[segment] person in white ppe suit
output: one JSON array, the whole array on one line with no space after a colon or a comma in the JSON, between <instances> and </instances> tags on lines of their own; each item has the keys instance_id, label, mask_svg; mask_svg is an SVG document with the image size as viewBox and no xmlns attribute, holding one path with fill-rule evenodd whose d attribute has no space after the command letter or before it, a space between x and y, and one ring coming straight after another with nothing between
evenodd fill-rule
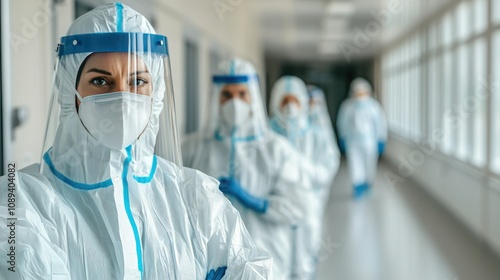
<instances>
[{"instance_id":1,"label":"person in white ppe suit","mask_svg":"<svg viewBox=\"0 0 500 280\"><path fill-rule=\"evenodd\" d=\"M339 134L339 145L341 150L345 151L348 163L348 167L353 186L353 195L355 199L363 196L368 192L375 182L378 160L379 156L383 153L387 137L387 127L385 115L380 104L372 97L372 88L368 81L362 78L357 78L351 82L350 93L350 98L343 102L339 110L337 122L337 126Z\"/></svg>"},{"instance_id":2,"label":"person in white ppe suit","mask_svg":"<svg viewBox=\"0 0 500 280\"><path fill-rule=\"evenodd\" d=\"M333 126L328 109L327 105L324 91L320 88L314 85L308 85L307 88L309 99L309 118L311 126L315 128L321 129L325 136L332 137L334 138L328 141L334 141L336 146L336 136L334 131Z\"/></svg>"},{"instance_id":3,"label":"person in white ppe suit","mask_svg":"<svg viewBox=\"0 0 500 280\"><path fill-rule=\"evenodd\" d=\"M329 196L331 184L339 166L340 154L337 147L333 130L329 130L312 119L312 116L320 118L319 114L324 113L320 105L310 101L305 83L300 78L293 76L284 76L275 83L271 95L270 109L272 117L270 121L272 129L287 138L302 156L302 163L306 162L314 167L313 172L309 174L313 187L311 194L313 199L308 206L307 216L292 229L295 237L295 249L293 269L292 273L296 279L315 279L316 265L321 242L323 213ZM311 102L315 107L309 107Z\"/></svg>"},{"instance_id":4,"label":"person in white ppe suit","mask_svg":"<svg viewBox=\"0 0 500 280\"><path fill-rule=\"evenodd\" d=\"M213 89L210 101L206 126L202 131L188 136L183 145L183 160L186 165L200 170L219 179L221 183L220 188L239 211L250 234L257 245L269 251L273 259L274 279L289 279L292 261L290 226L302 217L307 202L307 190L310 186L298 165L299 159L292 146L283 138L269 130L268 122L260 92L257 74L254 68L249 62L237 58L222 63L213 79Z\"/></svg>"},{"instance_id":5,"label":"person in white ppe suit","mask_svg":"<svg viewBox=\"0 0 500 280\"><path fill-rule=\"evenodd\" d=\"M99 7L75 20L58 46L59 58L55 72L55 82L42 162L16 172L15 245L15 272L8 271L9 262L0 262L1 279L271 279L272 258L267 253L257 248L251 240L237 211L219 191L216 180L192 169L182 168L176 125L166 37L157 34L145 18L131 8L118 2ZM0 224L7 225L7 211L6 176L0 179ZM160 144L166 159L155 156L154 151L157 133L161 125L168 137ZM7 232L3 226L0 232L0 254L4 256L8 247Z\"/></svg>"}]
</instances>

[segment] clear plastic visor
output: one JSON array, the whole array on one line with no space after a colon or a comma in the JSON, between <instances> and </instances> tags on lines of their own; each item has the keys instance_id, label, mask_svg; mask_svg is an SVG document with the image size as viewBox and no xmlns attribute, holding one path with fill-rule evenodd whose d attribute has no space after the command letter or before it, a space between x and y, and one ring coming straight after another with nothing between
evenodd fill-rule
<instances>
[{"instance_id":1,"label":"clear plastic visor","mask_svg":"<svg viewBox=\"0 0 500 280\"><path fill-rule=\"evenodd\" d=\"M156 150L166 159L181 168L182 164L175 114L175 108L167 41L165 36L154 34L116 32L73 35L62 37L57 49L58 57L55 68L48 119L42 154L42 164L47 153L51 153L51 161L66 165L76 160L86 160L93 153L91 149L116 150L129 149L136 153L136 160L141 160L142 154L146 158Z\"/></svg>"}]
</instances>

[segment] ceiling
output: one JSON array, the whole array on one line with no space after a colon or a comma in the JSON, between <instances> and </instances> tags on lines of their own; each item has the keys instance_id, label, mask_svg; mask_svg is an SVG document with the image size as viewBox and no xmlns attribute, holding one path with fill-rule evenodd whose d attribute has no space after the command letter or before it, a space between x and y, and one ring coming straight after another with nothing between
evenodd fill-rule
<instances>
[{"instance_id":1,"label":"ceiling","mask_svg":"<svg viewBox=\"0 0 500 280\"><path fill-rule=\"evenodd\" d=\"M388 45L401 35L403 35L418 24L427 19L453 0L252 0L252 10L259 24L266 54L275 57L290 60L306 60L311 61L340 60L344 59L348 61L374 56L384 47Z\"/></svg>"}]
</instances>

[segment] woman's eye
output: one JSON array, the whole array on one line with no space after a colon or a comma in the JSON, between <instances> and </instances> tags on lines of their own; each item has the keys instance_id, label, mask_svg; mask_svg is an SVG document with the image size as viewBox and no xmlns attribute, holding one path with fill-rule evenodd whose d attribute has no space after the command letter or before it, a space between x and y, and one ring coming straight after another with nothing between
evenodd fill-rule
<instances>
[{"instance_id":1,"label":"woman's eye","mask_svg":"<svg viewBox=\"0 0 500 280\"><path fill-rule=\"evenodd\" d=\"M147 81L141 78L135 78L134 80L133 78L130 85L133 86L140 86L148 83Z\"/></svg>"},{"instance_id":2,"label":"woman's eye","mask_svg":"<svg viewBox=\"0 0 500 280\"><path fill-rule=\"evenodd\" d=\"M246 96L246 92L245 91L241 91L240 93L240 97L244 98Z\"/></svg>"},{"instance_id":3,"label":"woman's eye","mask_svg":"<svg viewBox=\"0 0 500 280\"><path fill-rule=\"evenodd\" d=\"M99 86L103 86L108 85L108 82L103 78L95 78L91 80L91 83L94 85Z\"/></svg>"}]
</instances>

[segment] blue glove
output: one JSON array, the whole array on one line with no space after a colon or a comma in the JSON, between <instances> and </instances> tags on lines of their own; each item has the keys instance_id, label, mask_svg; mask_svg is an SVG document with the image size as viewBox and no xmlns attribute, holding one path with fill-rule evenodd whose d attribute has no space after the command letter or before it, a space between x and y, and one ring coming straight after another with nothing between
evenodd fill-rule
<instances>
[{"instance_id":1,"label":"blue glove","mask_svg":"<svg viewBox=\"0 0 500 280\"><path fill-rule=\"evenodd\" d=\"M339 139L339 149L342 154L345 154L346 150L345 140L343 139Z\"/></svg>"},{"instance_id":2,"label":"blue glove","mask_svg":"<svg viewBox=\"0 0 500 280\"><path fill-rule=\"evenodd\" d=\"M210 270L206 277L206 280L218 280L222 279L222 278L225 274L227 267L228 266L223 266L225 267L220 267L216 270L218 271L214 271L214 269Z\"/></svg>"},{"instance_id":3,"label":"blue glove","mask_svg":"<svg viewBox=\"0 0 500 280\"><path fill-rule=\"evenodd\" d=\"M379 141L378 144L378 151L379 155L382 155L385 149L385 142L381 141Z\"/></svg>"},{"instance_id":4,"label":"blue glove","mask_svg":"<svg viewBox=\"0 0 500 280\"><path fill-rule=\"evenodd\" d=\"M219 188L222 192L226 194L234 197L240 201L244 206L253 210L259 213L265 213L267 209L268 205L268 201L265 199L258 198L250 194L243 189L237 180L229 177L221 177L219 179L220 183Z\"/></svg>"}]
</instances>

